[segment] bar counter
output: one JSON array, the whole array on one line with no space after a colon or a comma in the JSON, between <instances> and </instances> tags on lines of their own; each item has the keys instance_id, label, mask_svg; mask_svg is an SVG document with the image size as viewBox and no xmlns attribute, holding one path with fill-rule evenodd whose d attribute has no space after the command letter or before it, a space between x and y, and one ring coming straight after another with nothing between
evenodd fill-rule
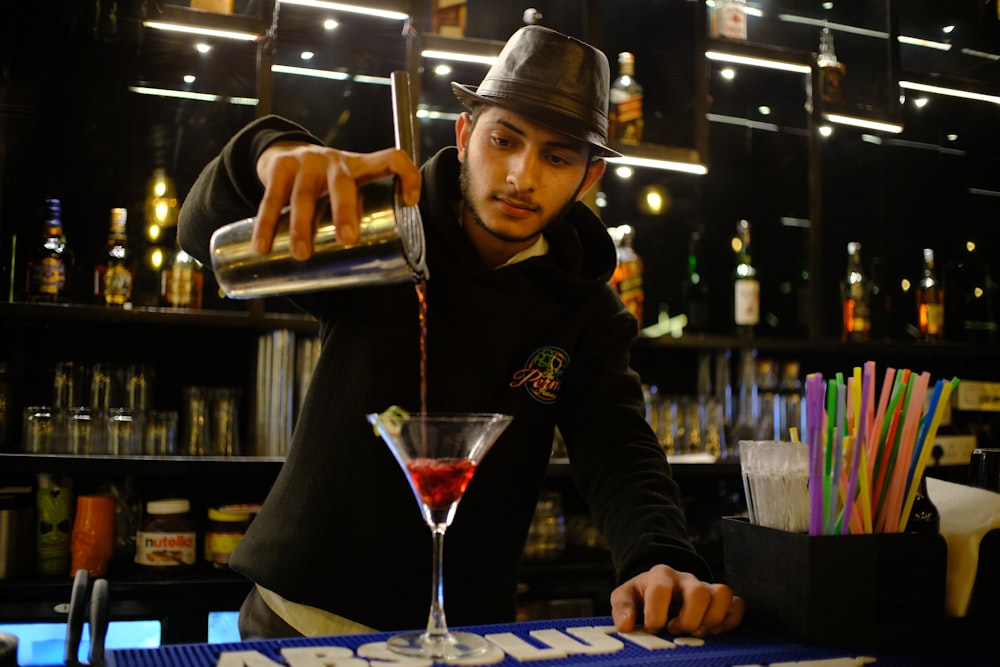
<instances>
[{"instance_id":1,"label":"bar counter","mask_svg":"<svg viewBox=\"0 0 1000 667\"><path fill-rule=\"evenodd\" d=\"M617 634L609 617L591 617L462 628L487 637L492 645L485 655L455 664L516 666L527 662L536 667L620 666L737 667L749 666L850 667L873 664L879 667L984 666L997 664L995 654L990 657L985 642L965 641L947 627L917 642L902 643L889 637L877 647L851 647L849 638L845 638L845 647L804 646L744 627L732 632L701 639L639 633ZM408 659L389 653L383 645L390 633L211 644L168 645L157 649L124 649L107 651L106 667L311 667L345 665L379 664L385 660L410 665L431 665L429 661Z\"/></svg>"}]
</instances>

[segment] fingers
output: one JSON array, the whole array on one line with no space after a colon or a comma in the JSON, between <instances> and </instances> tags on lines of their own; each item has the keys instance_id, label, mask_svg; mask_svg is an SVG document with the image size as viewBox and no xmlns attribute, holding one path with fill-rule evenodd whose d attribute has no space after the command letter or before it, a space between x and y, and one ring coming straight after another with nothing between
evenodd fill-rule
<instances>
[{"instance_id":1,"label":"fingers","mask_svg":"<svg viewBox=\"0 0 1000 667\"><path fill-rule=\"evenodd\" d=\"M638 613L641 609L641 627L648 632L655 633L665 628L673 634L700 636L728 631L739 626L745 613L745 602L724 584L708 584L689 573L677 571L663 565L658 565L632 579L614 590L611 595L612 617L617 630L624 632L632 631L640 621Z\"/></svg>"},{"instance_id":2,"label":"fingers","mask_svg":"<svg viewBox=\"0 0 1000 667\"><path fill-rule=\"evenodd\" d=\"M288 227L291 255L302 261L312 256L317 206L317 200L328 196L338 241L347 244L356 242L360 236L361 198L358 189L367 183L394 175L398 177L405 205L415 205L419 199L421 179L418 169L404 152L393 148L366 154L351 153L314 145L279 142L268 147L261 155L256 166L257 174L264 187L264 195L259 205L253 239L255 249L261 253L270 252L280 216L285 205L289 206Z\"/></svg>"}]
</instances>

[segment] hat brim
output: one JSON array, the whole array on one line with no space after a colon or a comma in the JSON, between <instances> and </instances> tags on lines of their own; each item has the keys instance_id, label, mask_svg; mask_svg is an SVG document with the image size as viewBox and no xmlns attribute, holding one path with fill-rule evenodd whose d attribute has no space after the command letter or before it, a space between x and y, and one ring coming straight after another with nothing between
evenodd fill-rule
<instances>
[{"instance_id":1,"label":"hat brim","mask_svg":"<svg viewBox=\"0 0 1000 667\"><path fill-rule=\"evenodd\" d=\"M592 136L583 128L577 130L568 128L567 124L573 124L572 120L555 113L550 110L532 103L518 96L482 96L477 93L477 87L451 82L452 90L461 103L468 108L481 104L499 106L524 115L555 131L559 132L588 144L593 147L595 156L605 158L623 157L622 154L610 148L598 139Z\"/></svg>"}]
</instances>

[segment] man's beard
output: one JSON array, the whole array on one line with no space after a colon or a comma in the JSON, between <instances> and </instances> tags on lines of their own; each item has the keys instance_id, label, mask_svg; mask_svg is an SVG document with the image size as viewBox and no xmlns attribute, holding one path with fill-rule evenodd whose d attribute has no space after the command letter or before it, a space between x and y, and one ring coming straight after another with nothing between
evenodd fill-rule
<instances>
[{"instance_id":1,"label":"man's beard","mask_svg":"<svg viewBox=\"0 0 1000 667\"><path fill-rule=\"evenodd\" d=\"M465 206L474 221L479 227L498 240L509 243L523 243L536 238L542 234L544 230L554 225L563 218L575 202L575 196L571 197L560 209L542 228L527 236L517 236L501 232L490 228L481 217L472 198L472 189L470 173L466 162L460 162L460 182L462 195Z\"/></svg>"}]
</instances>

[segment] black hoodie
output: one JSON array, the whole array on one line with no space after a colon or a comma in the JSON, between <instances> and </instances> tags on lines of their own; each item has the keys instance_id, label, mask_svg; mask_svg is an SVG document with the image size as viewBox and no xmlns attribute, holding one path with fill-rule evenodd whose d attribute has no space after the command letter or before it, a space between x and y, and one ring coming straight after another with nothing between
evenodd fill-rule
<instances>
[{"instance_id":1,"label":"black hoodie","mask_svg":"<svg viewBox=\"0 0 1000 667\"><path fill-rule=\"evenodd\" d=\"M690 548L678 491L661 448L646 421L639 378L629 367L630 350L638 325L608 283L616 262L615 249L603 224L584 204L575 204L564 218L546 231L549 253L494 270L483 264L460 228L455 213L460 196L457 152L447 147L422 166L423 184L420 206L428 249L427 407L430 412L490 411L513 414L514 420L478 467L445 540L446 609L451 626L513 621L519 562L558 426L568 448L574 479L610 549L620 582L661 562L709 581L708 565ZM320 292L293 299L320 322L321 354L296 425L288 457L257 518L232 556L231 567L289 600L318 607L383 631L424 626L428 613L432 540L408 484L386 445L376 436L364 416L396 404L416 412L420 407L420 332L416 291L411 283ZM183 205L180 223L181 244L190 254L207 263L210 233L222 223L254 215L262 192L253 167L260 152L274 140L299 139L320 143L289 121L268 116L243 129L202 173Z\"/></svg>"}]
</instances>

